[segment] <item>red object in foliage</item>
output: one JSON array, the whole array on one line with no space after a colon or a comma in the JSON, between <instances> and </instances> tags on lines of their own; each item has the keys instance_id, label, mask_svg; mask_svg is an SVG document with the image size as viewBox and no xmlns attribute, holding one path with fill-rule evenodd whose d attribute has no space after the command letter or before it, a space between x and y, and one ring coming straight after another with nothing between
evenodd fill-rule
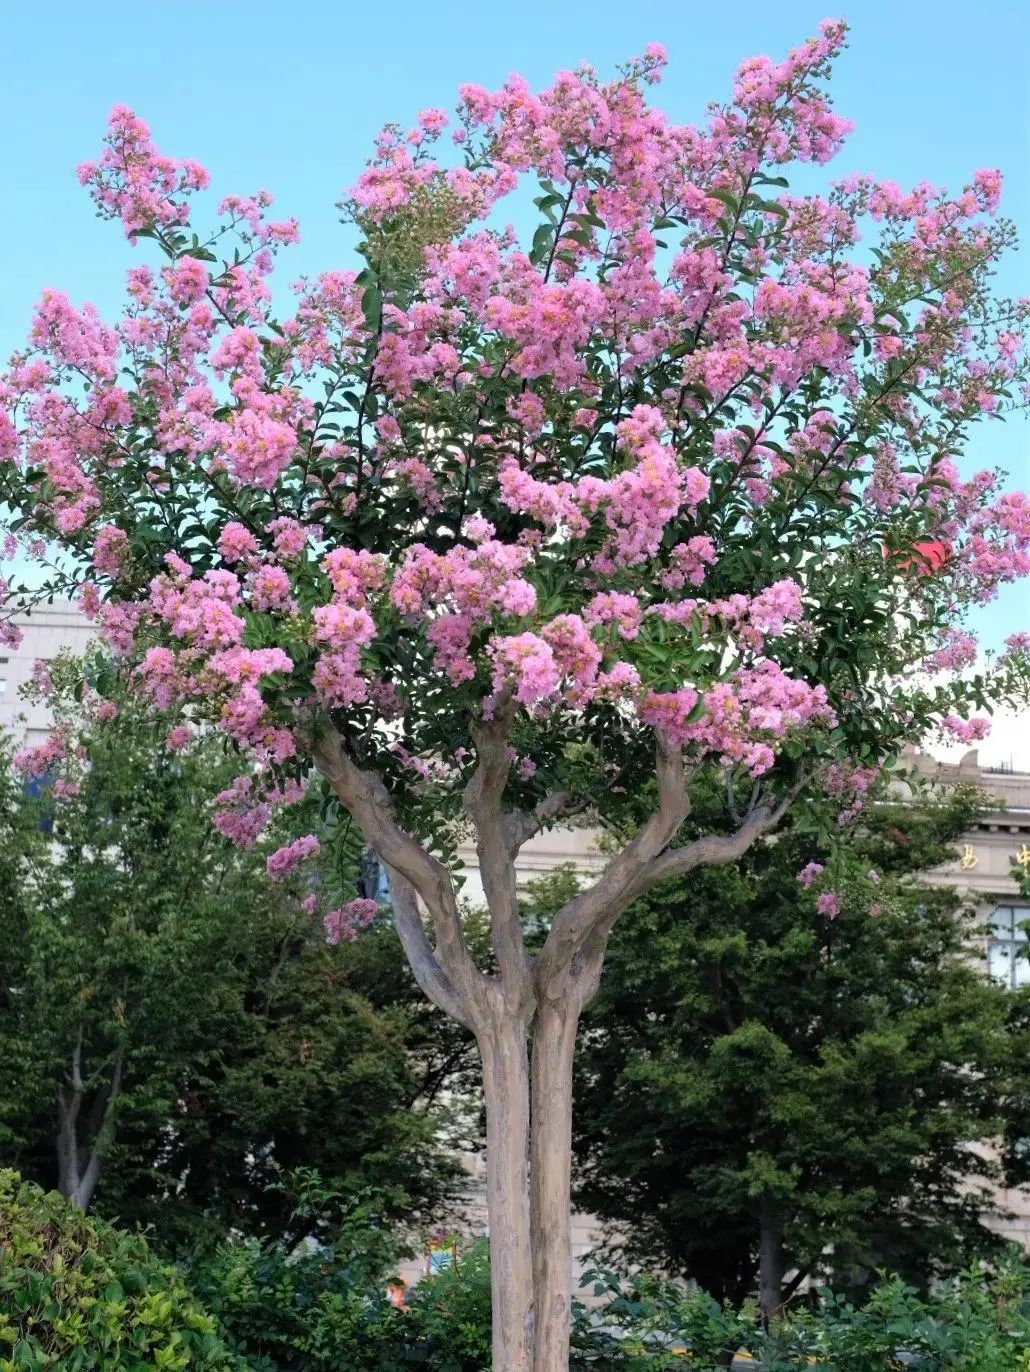
<instances>
[{"instance_id":1,"label":"red object in foliage","mask_svg":"<svg viewBox=\"0 0 1030 1372\"><path fill-rule=\"evenodd\" d=\"M409 1308L406 1302L407 1281L403 1278L399 1277L387 1283L387 1298L390 1304L403 1312L407 1312Z\"/></svg>"},{"instance_id":2,"label":"red object in foliage","mask_svg":"<svg viewBox=\"0 0 1030 1372\"><path fill-rule=\"evenodd\" d=\"M952 551L950 544L938 539L925 539L914 542L910 550L896 550L893 555L902 571L914 570L925 575L933 574L943 569L950 559ZM889 556L891 550L885 549Z\"/></svg>"}]
</instances>

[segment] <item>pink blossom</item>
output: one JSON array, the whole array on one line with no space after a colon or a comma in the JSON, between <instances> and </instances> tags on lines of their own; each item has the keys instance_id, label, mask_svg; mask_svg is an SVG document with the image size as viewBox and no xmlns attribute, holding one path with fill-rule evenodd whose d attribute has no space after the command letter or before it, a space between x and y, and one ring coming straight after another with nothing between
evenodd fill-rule
<instances>
[{"instance_id":1,"label":"pink blossom","mask_svg":"<svg viewBox=\"0 0 1030 1372\"><path fill-rule=\"evenodd\" d=\"M218 547L223 558L229 565L252 556L258 551L258 543L252 533L242 524L237 521L230 521L223 528L219 536Z\"/></svg>"},{"instance_id":2,"label":"pink blossom","mask_svg":"<svg viewBox=\"0 0 1030 1372\"><path fill-rule=\"evenodd\" d=\"M287 517L279 517L269 522L268 531L273 535L273 545L277 554L282 558L288 560L300 556L307 544L307 533L300 523Z\"/></svg>"},{"instance_id":3,"label":"pink blossom","mask_svg":"<svg viewBox=\"0 0 1030 1372\"><path fill-rule=\"evenodd\" d=\"M117 577L120 573L128 546L128 538L124 530L106 524L98 532L94 543L93 556L93 566L97 573L111 577Z\"/></svg>"},{"instance_id":4,"label":"pink blossom","mask_svg":"<svg viewBox=\"0 0 1030 1372\"><path fill-rule=\"evenodd\" d=\"M192 738L192 731L189 726L180 724L173 727L165 737L165 746L171 753L180 753L186 750Z\"/></svg>"},{"instance_id":5,"label":"pink blossom","mask_svg":"<svg viewBox=\"0 0 1030 1372\"><path fill-rule=\"evenodd\" d=\"M941 727L942 731L959 741L967 743L979 741L987 737L991 728L991 721L984 717L974 717L970 719L965 719L953 714L944 717L941 721Z\"/></svg>"},{"instance_id":6,"label":"pink blossom","mask_svg":"<svg viewBox=\"0 0 1030 1372\"><path fill-rule=\"evenodd\" d=\"M817 912L830 918L836 917L841 912L837 893L833 891L825 891L818 896L816 904Z\"/></svg>"},{"instance_id":7,"label":"pink blossom","mask_svg":"<svg viewBox=\"0 0 1030 1372\"><path fill-rule=\"evenodd\" d=\"M21 748L14 752L12 762L16 770L21 771L29 780L43 780L49 775L57 764L65 757L67 749L67 740L60 731L56 731L40 744Z\"/></svg>"},{"instance_id":8,"label":"pink blossom","mask_svg":"<svg viewBox=\"0 0 1030 1372\"><path fill-rule=\"evenodd\" d=\"M307 834L274 851L268 858L266 865L269 877L276 882L284 880L291 873L306 859L319 853L320 849L319 840L313 835Z\"/></svg>"},{"instance_id":9,"label":"pink blossom","mask_svg":"<svg viewBox=\"0 0 1030 1372\"><path fill-rule=\"evenodd\" d=\"M378 910L377 901L365 898L360 898L349 901L344 907L331 910L324 916L323 923L328 943L335 946L342 940L354 941L361 929L367 926L376 916Z\"/></svg>"},{"instance_id":10,"label":"pink blossom","mask_svg":"<svg viewBox=\"0 0 1030 1372\"><path fill-rule=\"evenodd\" d=\"M812 861L799 871L797 875L797 880L803 887L808 888L812 885L815 879L823 872L824 868L822 864Z\"/></svg>"},{"instance_id":11,"label":"pink blossom","mask_svg":"<svg viewBox=\"0 0 1030 1372\"><path fill-rule=\"evenodd\" d=\"M238 847L249 849L268 823L271 811L268 802L259 795L252 777L244 775L236 778L231 785L214 797L213 821L215 828Z\"/></svg>"},{"instance_id":12,"label":"pink blossom","mask_svg":"<svg viewBox=\"0 0 1030 1372\"><path fill-rule=\"evenodd\" d=\"M190 193L207 185L207 173L194 162L174 160L158 153L152 143L147 125L124 106L115 106L110 115L106 149L99 163L83 163L78 170L80 182L89 187L101 214L121 219L128 237L153 225L168 227L182 222L185 215L185 199Z\"/></svg>"},{"instance_id":13,"label":"pink blossom","mask_svg":"<svg viewBox=\"0 0 1030 1372\"><path fill-rule=\"evenodd\" d=\"M560 670L551 647L538 635L528 632L517 636L495 638L488 649L493 660L493 685L496 692L508 687L520 703L531 706L556 694L560 677Z\"/></svg>"}]
</instances>

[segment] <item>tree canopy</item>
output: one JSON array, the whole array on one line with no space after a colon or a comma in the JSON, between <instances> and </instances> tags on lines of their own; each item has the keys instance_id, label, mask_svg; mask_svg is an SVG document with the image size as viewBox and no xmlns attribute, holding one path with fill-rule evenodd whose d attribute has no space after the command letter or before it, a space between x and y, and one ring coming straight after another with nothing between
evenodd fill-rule
<instances>
[{"instance_id":1,"label":"tree canopy","mask_svg":"<svg viewBox=\"0 0 1030 1372\"><path fill-rule=\"evenodd\" d=\"M217 738L207 739L182 756L168 751L130 702L122 701L118 718L100 723L81 719L100 708L94 698L75 711L91 736L89 764L63 783L63 797L25 795L5 753L0 759L0 847L6 876L0 887L0 1155L27 1175L124 1223L147 1223L166 1250L216 1238L230 1230L279 1232L290 1214L289 1200L269 1186L281 1169L313 1165L341 1185L390 1187L396 1214L428 1217L449 1192L455 1176L452 1109L440 1104L468 1070L469 1046L459 1028L427 1008L398 958L396 935L384 914L362 943L331 946L304 906L310 894L296 883L276 887L265 878L266 850L240 851L210 825L210 797L235 773ZM319 876L331 887L328 855Z\"/></svg>"},{"instance_id":2,"label":"tree canopy","mask_svg":"<svg viewBox=\"0 0 1030 1372\"><path fill-rule=\"evenodd\" d=\"M985 977L980 919L950 887L927 884L920 875L945 861L984 803L970 787L902 804L885 798L865 812L863 824L832 857L796 822L736 866L658 888L630 911L612 938L606 980L586 1019L576 1131L579 1204L615 1224L615 1247L635 1262L693 1277L712 1294L739 1302L756 1287L765 1240L778 1294L813 1273L860 1286L885 1268L922 1284L1000 1246L988 1223L1005 1161L984 1148L1027 1092L1025 1060L1010 995ZM842 893L838 913L819 913L819 862L835 864L834 884ZM872 908L865 892L870 873L878 886Z\"/></svg>"}]
</instances>

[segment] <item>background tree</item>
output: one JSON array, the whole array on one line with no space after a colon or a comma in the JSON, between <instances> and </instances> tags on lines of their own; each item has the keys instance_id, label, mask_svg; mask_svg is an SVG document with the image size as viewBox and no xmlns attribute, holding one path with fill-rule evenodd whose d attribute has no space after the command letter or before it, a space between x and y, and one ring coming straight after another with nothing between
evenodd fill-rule
<instances>
[{"instance_id":1,"label":"background tree","mask_svg":"<svg viewBox=\"0 0 1030 1372\"><path fill-rule=\"evenodd\" d=\"M182 756L170 751L125 700L116 720L90 724L90 761L56 798L45 784L30 798L16 784L6 756L0 761L0 849L4 866L0 918L0 1155L33 1179L120 1221L149 1224L162 1247L176 1249L235 1230L284 1232L291 1202L268 1185L282 1167L313 1166L342 1186L389 1185L395 1211L415 1219L433 1213L454 1182L455 1102L471 1051L465 1034L426 1004L398 958L397 937L384 914L360 945L331 946L303 906L305 888L270 886L266 876L267 846L241 851L211 827L209 800L235 774L215 737ZM331 886L326 863L316 876Z\"/></svg>"},{"instance_id":2,"label":"background tree","mask_svg":"<svg viewBox=\"0 0 1030 1372\"><path fill-rule=\"evenodd\" d=\"M1006 1103L1003 1157L1007 1183L1011 1186L1030 1186L1030 1091L1014 1090ZM1016 987L1009 996L1010 1028L1024 1060L1030 1060L1030 983ZM1019 890L1019 902L1030 917L1030 867L1017 859L1013 864L1011 875ZM1023 948L1016 951L1015 956L1025 959L1030 957L1030 941ZM1024 921L1022 927L1024 934L1030 929L1030 923Z\"/></svg>"},{"instance_id":3,"label":"background tree","mask_svg":"<svg viewBox=\"0 0 1030 1372\"><path fill-rule=\"evenodd\" d=\"M782 61L752 58L701 125L674 126L646 99L665 62L657 44L606 82L584 67L537 94L516 77L495 92L463 87L451 153L437 157L448 117L428 109L409 132L389 125L344 206L360 233L360 272L331 271L299 284L295 311L268 284L277 251L297 238L297 224L267 218L268 195L224 197L213 230L193 228L191 197L209 182L203 167L161 154L131 110L115 108L102 157L78 169L101 214L157 249L157 268L137 258L117 327L49 290L35 312L29 344L0 381L0 495L14 508L13 535L58 542L68 575L145 695L173 718L213 718L248 756L222 822L244 837L317 768L330 816L347 814L389 868L396 925L418 982L433 1002L475 1033L485 1069L495 1366L505 1372L564 1372L569 1354L571 1067L580 1012L596 990L610 933L621 913L657 881L741 856L809 788L830 788L843 816L896 746L940 725L965 740L982 736L987 720L969 713L1015 697L1028 641L1019 639L988 674L951 675L977 656L964 615L1030 566L1028 503L989 472L964 480L955 462L975 421L1019 405L1026 373L1022 333L1030 306L993 298L993 267L1015 236L998 212L1000 177L978 170L957 194L848 177L819 198L789 195L781 172L792 162L827 162L850 128L831 108L825 82L846 30L830 20ZM546 942L531 960L519 924L513 867L521 844L542 826L658 779L656 809L592 887L553 913ZM478 966L463 930L453 876L458 838L473 826L489 909L495 973ZM708 832L679 843L695 783L715 774L725 781L726 810ZM314 856L320 836L308 831L273 857L276 877ZM537 213L525 245L502 230L504 196ZM359 923L363 906L347 904L339 919Z\"/></svg>"},{"instance_id":4,"label":"background tree","mask_svg":"<svg viewBox=\"0 0 1030 1372\"><path fill-rule=\"evenodd\" d=\"M715 1296L738 1303L757 1289L768 1314L808 1276L825 1274L846 1285L888 1268L921 1286L1000 1246L986 1222L1001 1167L978 1143L1000 1135L1012 1094L1027 1094L1025 1056L1009 1027L1010 997L984 975L981 923L952 888L928 884L919 877L953 856L952 846L982 810L982 797L970 788L958 787L905 805L881 800L832 857L816 839L804 811L764 852L748 854L737 866L658 888L629 912L611 939L606 980L588 1015L579 1061L581 1106L576 1119L577 1197L582 1205L618 1226L615 1246L632 1261L691 1277ZM841 895L839 914L819 913L820 890L829 880ZM867 876L872 871L879 882L871 909Z\"/></svg>"}]
</instances>

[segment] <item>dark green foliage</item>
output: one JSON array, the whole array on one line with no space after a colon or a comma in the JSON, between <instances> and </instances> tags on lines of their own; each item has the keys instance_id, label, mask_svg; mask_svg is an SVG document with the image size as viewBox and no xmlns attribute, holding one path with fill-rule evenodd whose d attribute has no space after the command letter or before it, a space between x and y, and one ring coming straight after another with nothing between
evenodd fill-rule
<instances>
[{"instance_id":1,"label":"dark green foliage","mask_svg":"<svg viewBox=\"0 0 1030 1372\"><path fill-rule=\"evenodd\" d=\"M457 1264L421 1281L409 1297L409 1308L400 1331L405 1337L397 1348L404 1358L396 1366L415 1369L424 1366L436 1372L477 1372L490 1366L491 1333L490 1324L491 1303L488 1244L482 1240L459 1255Z\"/></svg>"},{"instance_id":2,"label":"dark green foliage","mask_svg":"<svg viewBox=\"0 0 1030 1372\"><path fill-rule=\"evenodd\" d=\"M425 1003L408 972L387 916L355 945L327 948L319 925L299 907L304 888L269 885L264 850L238 851L212 828L209 801L239 768L214 739L173 757L127 701L117 720L94 731L91 761L76 798L27 800L0 751L0 1134L0 1162L68 1195L96 1158L100 1180L82 1200L119 1224L151 1226L155 1245L176 1254L235 1230L281 1233L289 1218L289 1203L270 1185L281 1169L308 1164L351 1189L371 1184L390 1189L393 1213L427 1216L449 1192L457 1173L446 1131L461 1124L439 1101L471 1069L468 1036ZM61 1121L74 1138L59 1160ZM48 832L38 826L46 811L53 817Z\"/></svg>"},{"instance_id":3,"label":"dark green foliage","mask_svg":"<svg viewBox=\"0 0 1030 1372\"><path fill-rule=\"evenodd\" d=\"M736 1366L761 1367L762 1372L786 1372L816 1366L831 1372L893 1372L910 1367L925 1372L1024 1372L1030 1368L1030 1270L1013 1255L1006 1255L994 1271L971 1270L959 1274L927 1298L896 1276L882 1279L861 1307L830 1291L821 1290L811 1307L801 1307L774 1320L768 1332L760 1328L755 1305L724 1306L698 1289L687 1290L649 1278L629 1287L608 1274L596 1273L595 1293L604 1297L600 1331L580 1332L582 1366L605 1372L671 1372L688 1366L692 1372L714 1372L729 1365L731 1352L742 1355Z\"/></svg>"},{"instance_id":4,"label":"dark green foliage","mask_svg":"<svg viewBox=\"0 0 1030 1372\"><path fill-rule=\"evenodd\" d=\"M282 1239L247 1239L223 1244L211 1257L193 1264L193 1285L214 1312L227 1340L250 1372L324 1372L345 1367L356 1372L385 1372L391 1364L383 1360L393 1326L403 1318L386 1300L386 1287L403 1248L382 1217L382 1197L367 1194L346 1199L312 1173L297 1174L283 1195L292 1199L293 1229L305 1229L310 1237L299 1247Z\"/></svg>"},{"instance_id":5,"label":"dark green foliage","mask_svg":"<svg viewBox=\"0 0 1030 1372\"><path fill-rule=\"evenodd\" d=\"M946 1283L928 1299L896 1277L881 1279L861 1306L825 1289L762 1328L754 1301L740 1306L720 1303L701 1291L643 1276L629 1283L601 1270L587 1275L593 1307L576 1306L569 1372L718 1372L737 1352L768 1372L785 1372L817 1365L831 1372L893 1372L909 1366L928 1372L1030 1372L1030 1270L1007 1254L994 1271L971 1270ZM384 1295L397 1248L377 1221L371 1195L347 1206L308 1177L305 1205L314 1197L322 1224L322 1246L299 1256L278 1245L239 1244L227 1248L194 1277L204 1300L217 1313L247 1372L484 1372L490 1367L490 1298L487 1248L483 1242L460 1254L455 1267L426 1278L409 1294L407 1311L394 1309Z\"/></svg>"},{"instance_id":6,"label":"dark green foliage","mask_svg":"<svg viewBox=\"0 0 1030 1372\"><path fill-rule=\"evenodd\" d=\"M154 1368L180 1372L190 1369L229 1372L237 1366L217 1333L215 1323L190 1293L175 1269L159 1263L143 1241L83 1215L55 1193L46 1194L7 1169L0 1172L0 1372L93 1372L140 1372Z\"/></svg>"},{"instance_id":7,"label":"dark green foliage","mask_svg":"<svg viewBox=\"0 0 1030 1372\"><path fill-rule=\"evenodd\" d=\"M1004 992L987 982L973 947L973 920L949 888L921 884L912 876L943 862L976 811L977 797L956 791L945 800L869 808L865 825L831 862L814 843L806 816L732 868L706 869L656 892L631 910L613 933L601 991L585 1020L576 1118L579 1204L622 1227L613 1249L646 1266L692 1276L719 1297L739 1301L755 1289L762 1228L779 1251L785 1273L825 1273L843 1290L869 1281L877 1268L893 1269L919 1285L997 1246L983 1219L984 1190L1000 1171L974 1144L1001 1132L1000 1118L1025 1088L1025 1058L1007 1024L1011 1008ZM843 904L838 919L822 917L795 874L812 859L823 859ZM869 868L880 874L879 914L869 915Z\"/></svg>"},{"instance_id":8,"label":"dark green foliage","mask_svg":"<svg viewBox=\"0 0 1030 1372\"><path fill-rule=\"evenodd\" d=\"M226 1337L251 1372L392 1372L421 1368L439 1372L477 1372L489 1366L491 1337L488 1253L484 1244L462 1253L455 1268L427 1276L410 1294L406 1311L393 1307L386 1291L404 1249L396 1234L383 1219L383 1197L369 1192L347 1198L309 1173L300 1173L284 1191L297 1199L292 1228L306 1227L311 1239L299 1248L281 1240L253 1240L224 1244L212 1258L194 1264L194 1285L216 1315Z\"/></svg>"}]
</instances>

